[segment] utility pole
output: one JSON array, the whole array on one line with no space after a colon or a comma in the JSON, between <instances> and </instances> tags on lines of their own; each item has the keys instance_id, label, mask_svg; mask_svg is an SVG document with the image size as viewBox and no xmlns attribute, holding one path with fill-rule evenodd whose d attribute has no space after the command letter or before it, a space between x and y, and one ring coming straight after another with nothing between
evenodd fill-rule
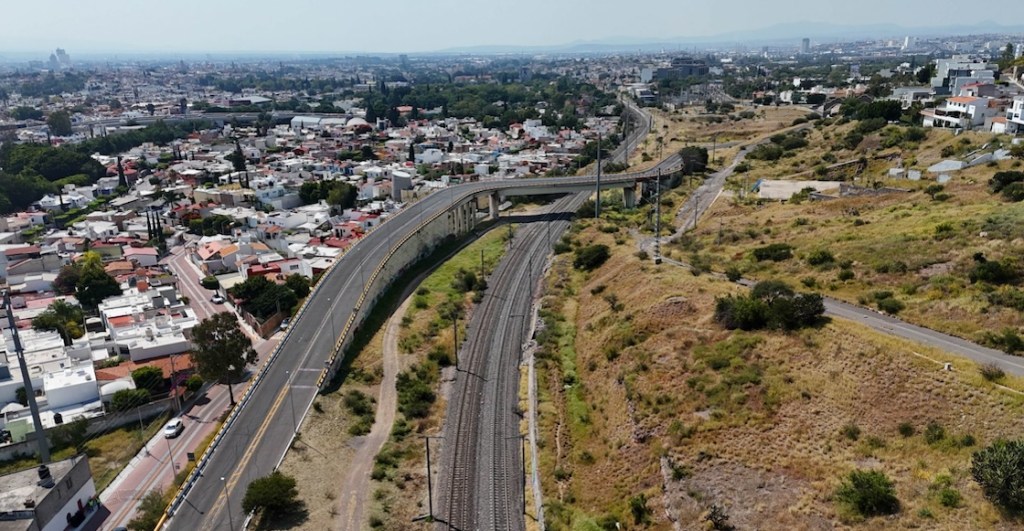
<instances>
[{"instance_id":1,"label":"utility pole","mask_svg":"<svg viewBox=\"0 0 1024 531\"><path fill-rule=\"evenodd\" d=\"M480 248L480 271L481 278L482 280L485 275L485 270L484 253L484 249Z\"/></svg>"},{"instance_id":2,"label":"utility pole","mask_svg":"<svg viewBox=\"0 0 1024 531\"><path fill-rule=\"evenodd\" d=\"M18 361L27 400L33 421L39 456L41 464L45 464L51 461L49 444L43 427L30 376L14 318L12 305L9 291L4 291L4 305L7 315L8 324L11 331L14 347Z\"/></svg>"},{"instance_id":3,"label":"utility pole","mask_svg":"<svg viewBox=\"0 0 1024 531\"><path fill-rule=\"evenodd\" d=\"M523 488L522 511L524 515L527 514L526 509L526 463L525 465L526 457L526 444L525 446L526 439L525 435L520 435L521 447L522 478Z\"/></svg>"},{"instance_id":4,"label":"utility pole","mask_svg":"<svg viewBox=\"0 0 1024 531\"><path fill-rule=\"evenodd\" d=\"M435 436L421 436L424 440L426 449L427 471L428 504L428 512L431 522L434 518L433 512L432 491L432 473L431 468L430 445L429 443L431 439L443 439L443 437Z\"/></svg>"},{"instance_id":5,"label":"utility pole","mask_svg":"<svg viewBox=\"0 0 1024 531\"><path fill-rule=\"evenodd\" d=\"M601 201L601 166L602 136L600 132L598 135L597 160L596 185L595 216L595 219L599 219L600 215Z\"/></svg>"},{"instance_id":6,"label":"utility pole","mask_svg":"<svg viewBox=\"0 0 1024 531\"><path fill-rule=\"evenodd\" d=\"M661 223L660 208L661 186L661 171L659 168L656 184L655 221L655 231L654 264L661 264L660 249L660 231Z\"/></svg>"},{"instance_id":7,"label":"utility pole","mask_svg":"<svg viewBox=\"0 0 1024 531\"><path fill-rule=\"evenodd\" d=\"M174 399L174 402L177 413L180 415L181 411L181 406L177 392L177 386L176 371L174 365L174 356L173 354L169 356L171 368L171 377L172 395Z\"/></svg>"},{"instance_id":8,"label":"utility pole","mask_svg":"<svg viewBox=\"0 0 1024 531\"><path fill-rule=\"evenodd\" d=\"M458 362L458 352L459 348L458 339L458 331L457 316L453 315L453 348L454 360L456 371L460 370L459 369Z\"/></svg>"},{"instance_id":9,"label":"utility pole","mask_svg":"<svg viewBox=\"0 0 1024 531\"><path fill-rule=\"evenodd\" d=\"M699 188L694 191L694 206L693 225L691 230L695 231L697 226L697 221L698 217L700 196L700 192Z\"/></svg>"}]
</instances>

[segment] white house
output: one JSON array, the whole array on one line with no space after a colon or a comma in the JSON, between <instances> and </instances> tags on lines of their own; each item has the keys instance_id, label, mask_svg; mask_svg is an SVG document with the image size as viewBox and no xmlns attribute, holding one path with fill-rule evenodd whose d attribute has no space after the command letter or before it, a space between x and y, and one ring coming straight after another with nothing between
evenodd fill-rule
<instances>
[{"instance_id":1,"label":"white house","mask_svg":"<svg viewBox=\"0 0 1024 531\"><path fill-rule=\"evenodd\" d=\"M83 405L100 400L99 389L96 379L94 367L91 362L68 367L61 370L46 373L43 378L43 387L49 407L54 410Z\"/></svg>"},{"instance_id":2,"label":"white house","mask_svg":"<svg viewBox=\"0 0 1024 531\"><path fill-rule=\"evenodd\" d=\"M995 115L994 109L990 108L991 99L966 96L950 97L939 107L922 111L924 127L956 128L968 130L985 124L986 119Z\"/></svg>"}]
</instances>

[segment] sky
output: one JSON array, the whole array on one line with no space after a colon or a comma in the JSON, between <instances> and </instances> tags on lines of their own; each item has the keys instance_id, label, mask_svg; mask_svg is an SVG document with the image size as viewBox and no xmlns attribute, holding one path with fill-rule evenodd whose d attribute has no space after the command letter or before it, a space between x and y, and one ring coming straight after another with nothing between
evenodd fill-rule
<instances>
[{"instance_id":1,"label":"sky","mask_svg":"<svg viewBox=\"0 0 1024 531\"><path fill-rule=\"evenodd\" d=\"M1024 1L999 2L979 10L965 9L963 0L627 0L174 0L2 0L0 10L0 57L6 53L47 52L62 46L73 56L77 53L348 52L411 53L490 45L552 46L584 41L620 40L656 42L747 32L781 24L898 25L908 27L948 26L951 21L967 26L989 21L1024 21Z\"/></svg>"}]
</instances>

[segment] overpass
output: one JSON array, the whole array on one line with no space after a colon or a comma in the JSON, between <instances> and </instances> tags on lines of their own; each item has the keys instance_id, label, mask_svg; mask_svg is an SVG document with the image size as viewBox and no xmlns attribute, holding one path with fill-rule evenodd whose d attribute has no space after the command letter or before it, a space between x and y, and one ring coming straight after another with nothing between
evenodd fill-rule
<instances>
[{"instance_id":1,"label":"overpass","mask_svg":"<svg viewBox=\"0 0 1024 531\"><path fill-rule=\"evenodd\" d=\"M391 283L443 241L469 234L478 223L477 200L484 197L491 198L490 215L497 215L497 201L507 196L559 194L597 190L597 175L523 179L495 179L452 186L413 203L361 239L335 263L315 287L277 349L257 369L250 384L171 503L160 527L166 529L228 529L242 521L241 501L248 483L273 471L282 460L302 419L320 390L332 380L342 366L344 352L378 300ZM602 175L600 189L621 188L627 201L638 183L678 170L678 162L670 158L646 172ZM635 135L645 134L646 128L637 128Z\"/></svg>"}]
</instances>

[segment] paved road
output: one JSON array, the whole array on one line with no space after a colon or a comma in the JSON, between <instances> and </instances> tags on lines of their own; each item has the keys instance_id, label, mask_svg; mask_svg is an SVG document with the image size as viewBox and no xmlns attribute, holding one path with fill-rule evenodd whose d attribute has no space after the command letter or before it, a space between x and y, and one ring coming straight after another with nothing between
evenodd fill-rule
<instances>
[{"instance_id":1,"label":"paved road","mask_svg":"<svg viewBox=\"0 0 1024 531\"><path fill-rule=\"evenodd\" d=\"M271 472L281 460L290 443L296 418L300 419L316 395L318 378L344 324L356 308L366 278L387 255L391 242L417 232L421 224L435 215L440 215L460 198L490 191L517 190L532 193L569 187L591 188L594 183L594 175L587 176L490 181L462 184L426 197L411 205L352 247L322 280L317 292L309 300L306 312L297 319L282 342L277 358L267 369L245 407L241 408L202 470L201 475L165 526L169 529L227 529L242 522L241 500L248 483ZM650 178L652 172L607 175L601 179L604 185L624 184ZM671 163L666 162L663 168L670 170Z\"/></svg>"},{"instance_id":2,"label":"paved road","mask_svg":"<svg viewBox=\"0 0 1024 531\"><path fill-rule=\"evenodd\" d=\"M1024 358L1013 356L997 350L985 347L960 338L908 323L888 315L831 298L825 298L826 315L843 318L860 323L884 334L909 340L940 349L948 353L965 357L979 364L995 363L1009 374L1024 375ZM954 368L960 364L954 362Z\"/></svg>"},{"instance_id":3,"label":"paved road","mask_svg":"<svg viewBox=\"0 0 1024 531\"><path fill-rule=\"evenodd\" d=\"M459 354L459 368L446 415L438 485L439 501L434 510L438 529L477 530L518 530L524 528L523 509L524 490L519 422L521 416L516 410L519 399L519 367L530 319L534 293L552 243L568 228L570 216L590 194L582 193L566 197L545 208L545 213L561 215L540 222L520 225L511 243L511 247L492 273L484 299L474 311L467 330L467 340Z\"/></svg>"},{"instance_id":4,"label":"paved road","mask_svg":"<svg viewBox=\"0 0 1024 531\"><path fill-rule=\"evenodd\" d=\"M187 453L192 451L217 428L219 419L227 410L229 403L227 388L223 385L213 385L203 395L186 406L182 413L186 430L177 438L168 441L158 432L140 453L132 459L125 469L100 495L101 500L110 513L103 523L103 530L125 525L134 517L138 502L145 494L154 489L163 490L169 486L174 476L187 462ZM177 276L179 293L189 298L189 306L200 320L229 309L223 305L212 304L209 300L211 292L200 285L200 271L189 262L183 248L179 247L173 250L171 255L163 260ZM277 339L267 341L254 335L248 327L242 327L254 340L254 346L261 359L276 345ZM173 466L168 464L167 453L172 455Z\"/></svg>"}]
</instances>

